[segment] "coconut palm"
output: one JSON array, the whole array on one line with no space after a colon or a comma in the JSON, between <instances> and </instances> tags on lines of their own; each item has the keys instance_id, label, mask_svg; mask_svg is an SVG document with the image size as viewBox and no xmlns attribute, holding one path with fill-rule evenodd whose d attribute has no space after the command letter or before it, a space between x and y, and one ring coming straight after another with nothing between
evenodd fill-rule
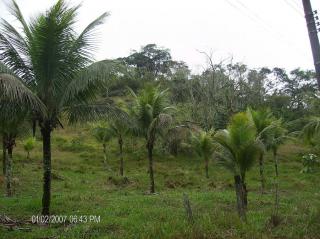
<instances>
[{"instance_id":1,"label":"coconut palm","mask_svg":"<svg viewBox=\"0 0 320 239\"><path fill-rule=\"evenodd\" d=\"M80 6L69 6L64 0L60 0L47 11L34 18L28 23L24 18L17 3L13 0L10 9L13 16L17 19L21 26L22 32L16 29L6 20L2 19L0 38L0 62L6 66L39 98L46 108L45 116L35 111L32 117L34 122L38 124L42 135L43 147L44 182L43 186L42 215L49 215L51 192L51 133L56 127L62 126L60 117L64 116L70 123L97 117L111 110L105 102L96 103L96 93L101 89L112 72L109 65L105 62L92 64L96 42L95 31L97 26L102 24L108 14L104 13L90 24L78 35L75 30L76 17ZM18 97L16 94L11 97Z\"/></svg>"},{"instance_id":2,"label":"coconut palm","mask_svg":"<svg viewBox=\"0 0 320 239\"><path fill-rule=\"evenodd\" d=\"M136 122L136 132L140 135L144 137L146 141L146 146L148 153L149 170L150 182L150 193L154 193L155 191L154 175L153 168L153 150L156 139L157 134L168 127L172 119L169 113L169 109L174 109L168 105L167 98L167 90L161 91L156 87L148 87L144 89L137 95L131 90L130 91L135 100L134 105L132 109L132 115Z\"/></svg>"},{"instance_id":3,"label":"coconut palm","mask_svg":"<svg viewBox=\"0 0 320 239\"><path fill-rule=\"evenodd\" d=\"M248 109L248 114L250 114L252 118L255 125L257 131L257 135L263 144L265 146L266 146L267 142L268 135L268 131L272 130L271 127L272 122L275 120L272 113L269 109L265 109L255 110ZM260 178L261 182L261 191L263 194L265 187L264 166L264 155L266 151L266 147L265 148L264 146L264 150L262 150L259 159Z\"/></svg>"},{"instance_id":4,"label":"coconut palm","mask_svg":"<svg viewBox=\"0 0 320 239\"><path fill-rule=\"evenodd\" d=\"M112 139L113 133L111 129L105 126L98 126L100 127L95 127L93 130L93 135L96 140L102 145L103 149L104 163L105 167L107 167L107 143Z\"/></svg>"},{"instance_id":5,"label":"coconut palm","mask_svg":"<svg viewBox=\"0 0 320 239\"><path fill-rule=\"evenodd\" d=\"M245 219L245 211L247 204L247 198L246 175L247 171L252 167L255 161L260 155L262 148L261 143L256 136L256 129L251 117L246 113L238 113L233 116L227 128L228 129L218 131L213 138L219 143L221 152L217 154L221 164L233 173L237 199L237 207L239 215L241 218Z\"/></svg>"},{"instance_id":6,"label":"coconut palm","mask_svg":"<svg viewBox=\"0 0 320 239\"><path fill-rule=\"evenodd\" d=\"M204 159L205 165L205 172L206 178L209 178L208 165L209 167L209 159L212 157L215 150L215 145L213 139L214 131L212 130L208 130L210 131L201 131L195 134L192 134L191 141L194 148L198 155Z\"/></svg>"}]
</instances>

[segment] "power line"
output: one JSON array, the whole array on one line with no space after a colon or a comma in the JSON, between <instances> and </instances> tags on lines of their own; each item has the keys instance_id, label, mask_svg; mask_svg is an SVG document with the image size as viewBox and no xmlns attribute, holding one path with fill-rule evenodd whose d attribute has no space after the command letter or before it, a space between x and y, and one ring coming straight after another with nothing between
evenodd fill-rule
<instances>
[{"instance_id":1,"label":"power line","mask_svg":"<svg viewBox=\"0 0 320 239\"><path fill-rule=\"evenodd\" d=\"M304 16L301 11L297 6L293 4L293 1L285 0L283 1L292 9L302 17L304 18Z\"/></svg>"},{"instance_id":2,"label":"power line","mask_svg":"<svg viewBox=\"0 0 320 239\"><path fill-rule=\"evenodd\" d=\"M293 2L296 6L296 7L302 11L303 13L303 10L304 12L303 7L300 0L293 0Z\"/></svg>"},{"instance_id":3,"label":"power line","mask_svg":"<svg viewBox=\"0 0 320 239\"><path fill-rule=\"evenodd\" d=\"M239 6L238 4L237 6L234 2L230 2L229 0L226 0L229 5L230 5L237 10L241 12L249 18L256 24L257 24L262 27L276 37L281 40L286 42L286 43L290 45L298 51L302 55L306 54L290 40L284 35L281 32L275 31L273 26L272 26L263 19L255 12L252 10L245 4L241 1L239 0L235 0L238 2ZM240 5L243 8L240 8L239 5Z\"/></svg>"}]
</instances>

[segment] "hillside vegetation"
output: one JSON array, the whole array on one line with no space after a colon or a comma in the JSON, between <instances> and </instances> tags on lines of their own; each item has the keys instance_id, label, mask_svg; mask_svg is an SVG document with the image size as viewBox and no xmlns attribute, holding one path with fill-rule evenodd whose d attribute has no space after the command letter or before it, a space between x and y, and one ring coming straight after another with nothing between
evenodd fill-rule
<instances>
[{"instance_id":1,"label":"hillside vegetation","mask_svg":"<svg viewBox=\"0 0 320 239\"><path fill-rule=\"evenodd\" d=\"M1 238L76 238L235 238L317 238L320 226L320 197L318 183L320 173L312 174L301 174L301 158L306 148L289 142L279 149L280 193L280 209L281 221L275 228L270 221L274 199L273 188L274 170L271 155L267 154L266 165L266 193L261 195L258 167L248 173L249 202L247 224L243 224L238 217L235 208L235 195L232 175L226 171L213 160L210 160L209 172L210 178L206 180L202 161L195 155L182 155L176 158L163 153L156 148L155 162L156 194L148 195L147 157L143 142L128 138L125 142L125 178L119 176L118 171L117 141L112 141L108 150L109 169L104 169L102 148L89 134L87 127L81 126L55 131L53 138L53 192L52 215L96 215L101 217L101 223L90 223L38 225L22 225L21 228L30 228L30 231L18 230L10 231L0 226ZM14 170L15 197L9 198L0 196L0 211L5 212L8 217L19 220L31 220L31 215L39 215L41 206L41 151L41 144L38 142L28 161L20 143L18 141ZM183 192L189 196L195 224L188 223L187 216L183 203Z\"/></svg>"}]
</instances>

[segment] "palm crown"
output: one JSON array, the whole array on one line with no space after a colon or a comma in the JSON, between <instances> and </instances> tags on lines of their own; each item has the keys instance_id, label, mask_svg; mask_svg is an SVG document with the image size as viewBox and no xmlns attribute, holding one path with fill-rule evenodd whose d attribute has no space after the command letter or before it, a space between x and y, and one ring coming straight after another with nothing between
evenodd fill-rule
<instances>
[{"instance_id":1,"label":"palm crown","mask_svg":"<svg viewBox=\"0 0 320 239\"><path fill-rule=\"evenodd\" d=\"M253 165L257 157L262 150L260 142L256 138L256 129L251 117L246 113L239 113L234 115L227 129L218 131L215 138L219 143L222 147L224 153L219 155L222 163L229 169L236 174L240 174L243 181L245 178L246 171L250 169Z\"/></svg>"},{"instance_id":2,"label":"palm crown","mask_svg":"<svg viewBox=\"0 0 320 239\"><path fill-rule=\"evenodd\" d=\"M46 107L47 113L45 118L38 114L36 118L40 123L44 120L49 120L53 128L57 126L62 113L66 113L69 120L75 120L75 113L83 112L87 115L89 108L87 104L94 99L95 91L99 88L97 82L105 79L107 77L100 77L107 71L104 62L87 67L92 61L95 48L95 30L98 25L102 24L107 14L106 12L87 26L81 34L77 35L74 30L77 13L79 6L69 7L64 0L60 0L44 14L39 15L28 24L23 17L19 8L15 1L12 1L11 12L15 18L19 21L22 26L23 32L19 33L9 22L2 20L2 30L0 34L0 38L1 62L11 71L11 75L13 75L34 92ZM100 111L97 104L93 104L90 110L94 115ZM96 68L103 69L97 74ZM3 73L5 67L0 67ZM16 98L18 95L10 95Z\"/></svg>"}]
</instances>

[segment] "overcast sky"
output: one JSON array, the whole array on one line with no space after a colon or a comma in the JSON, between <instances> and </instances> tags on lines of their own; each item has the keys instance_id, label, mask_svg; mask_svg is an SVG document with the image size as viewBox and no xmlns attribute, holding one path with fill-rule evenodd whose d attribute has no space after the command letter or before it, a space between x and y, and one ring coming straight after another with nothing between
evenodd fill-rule
<instances>
[{"instance_id":1,"label":"overcast sky","mask_svg":"<svg viewBox=\"0 0 320 239\"><path fill-rule=\"evenodd\" d=\"M306 69L313 69L313 63L302 6L302 0L161 0L85 0L81 1L71 0L71 3L82 3L79 16L79 27L84 28L87 24L105 11L110 12L108 19L101 29L101 45L96 57L96 60L126 56L134 49L138 49L145 44L154 43L170 49L174 60L183 60L195 71L199 71L206 62L205 57L197 51L212 52L214 60L218 61L233 56L234 61L240 61L247 64L251 67L276 66L290 70L298 67ZM26 19L46 9L56 2L56 0L16 0L20 7ZM6 4L10 0L0 0L0 16L9 20ZM320 10L320 0L311 0L314 9Z\"/></svg>"}]
</instances>

